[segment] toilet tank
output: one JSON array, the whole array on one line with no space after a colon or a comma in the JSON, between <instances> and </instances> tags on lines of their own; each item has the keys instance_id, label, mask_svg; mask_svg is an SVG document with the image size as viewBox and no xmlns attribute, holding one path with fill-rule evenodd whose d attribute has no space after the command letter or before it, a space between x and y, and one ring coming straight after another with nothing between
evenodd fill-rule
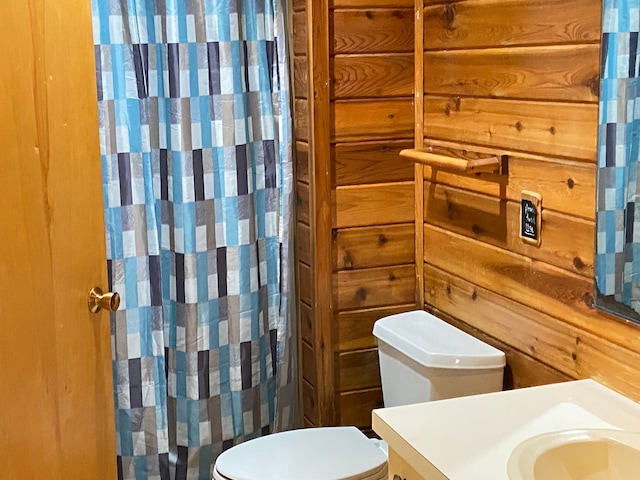
<instances>
[{"instance_id":1,"label":"toilet tank","mask_svg":"<svg viewBox=\"0 0 640 480\"><path fill-rule=\"evenodd\" d=\"M489 345L422 310L416 310L382 318L374 323L373 334L377 338L384 405L390 407L443 399L498 391L502 390L505 356L503 352Z\"/></svg>"}]
</instances>

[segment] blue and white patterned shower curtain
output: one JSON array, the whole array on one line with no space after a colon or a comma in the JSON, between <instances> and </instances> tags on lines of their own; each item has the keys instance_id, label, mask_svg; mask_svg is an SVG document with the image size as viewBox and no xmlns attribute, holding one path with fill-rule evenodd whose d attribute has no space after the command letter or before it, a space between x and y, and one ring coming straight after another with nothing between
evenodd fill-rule
<instances>
[{"instance_id":1,"label":"blue and white patterned shower curtain","mask_svg":"<svg viewBox=\"0 0 640 480\"><path fill-rule=\"evenodd\" d=\"M640 89L639 78L640 56L638 41L640 29L640 0L605 0L603 6L603 25L598 160L596 283L599 295L609 296L640 313L640 203L640 185L638 181L640 142Z\"/></svg>"},{"instance_id":2,"label":"blue and white patterned shower curtain","mask_svg":"<svg viewBox=\"0 0 640 480\"><path fill-rule=\"evenodd\" d=\"M289 73L285 30L286 10L280 0L93 0L93 14L110 287L122 295L122 308L111 317L119 477L126 479L208 479L214 459L222 450L244 440L291 426L295 397L291 366L291 263L292 154Z\"/></svg>"}]
</instances>

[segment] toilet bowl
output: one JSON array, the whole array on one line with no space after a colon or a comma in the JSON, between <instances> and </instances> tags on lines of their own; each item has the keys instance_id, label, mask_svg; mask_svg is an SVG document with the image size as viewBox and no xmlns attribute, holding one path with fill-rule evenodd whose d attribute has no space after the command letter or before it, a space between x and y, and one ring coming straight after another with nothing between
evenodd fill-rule
<instances>
[{"instance_id":1,"label":"toilet bowl","mask_svg":"<svg viewBox=\"0 0 640 480\"><path fill-rule=\"evenodd\" d=\"M389 407L497 391L501 390L505 360L504 353L422 310L418 310L385 317L375 322L373 332L378 344L384 407ZM212 479L217 480L380 480L387 478L387 458L382 447L367 437L354 427L324 427L287 431L258 438L233 447L219 455L213 468Z\"/></svg>"}]
</instances>

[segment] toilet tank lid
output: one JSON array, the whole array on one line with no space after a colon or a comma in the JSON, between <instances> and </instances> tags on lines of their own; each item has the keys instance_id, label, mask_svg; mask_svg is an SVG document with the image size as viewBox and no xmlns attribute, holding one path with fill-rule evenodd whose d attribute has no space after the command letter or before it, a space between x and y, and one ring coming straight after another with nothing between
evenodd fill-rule
<instances>
[{"instance_id":1,"label":"toilet tank lid","mask_svg":"<svg viewBox=\"0 0 640 480\"><path fill-rule=\"evenodd\" d=\"M424 366L435 368L460 369L483 369L505 367L505 356L503 352L462 331L440 319L422 310L417 310L389 316L379 319L374 323L373 334L380 341L385 343Z\"/></svg>"}]
</instances>

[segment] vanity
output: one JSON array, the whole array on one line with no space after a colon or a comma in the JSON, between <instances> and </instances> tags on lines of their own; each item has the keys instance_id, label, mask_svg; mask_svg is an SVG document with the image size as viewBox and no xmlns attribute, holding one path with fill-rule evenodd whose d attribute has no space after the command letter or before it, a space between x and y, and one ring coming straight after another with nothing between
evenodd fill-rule
<instances>
[{"instance_id":1,"label":"vanity","mask_svg":"<svg viewBox=\"0 0 640 480\"><path fill-rule=\"evenodd\" d=\"M525 442L542 434L579 429L640 432L640 404L590 379L437 401L399 407L376 409L372 415L373 430L389 445L389 480L509 480L516 477L509 475L507 465L514 449ZM640 462L637 471L640 479Z\"/></svg>"}]
</instances>

